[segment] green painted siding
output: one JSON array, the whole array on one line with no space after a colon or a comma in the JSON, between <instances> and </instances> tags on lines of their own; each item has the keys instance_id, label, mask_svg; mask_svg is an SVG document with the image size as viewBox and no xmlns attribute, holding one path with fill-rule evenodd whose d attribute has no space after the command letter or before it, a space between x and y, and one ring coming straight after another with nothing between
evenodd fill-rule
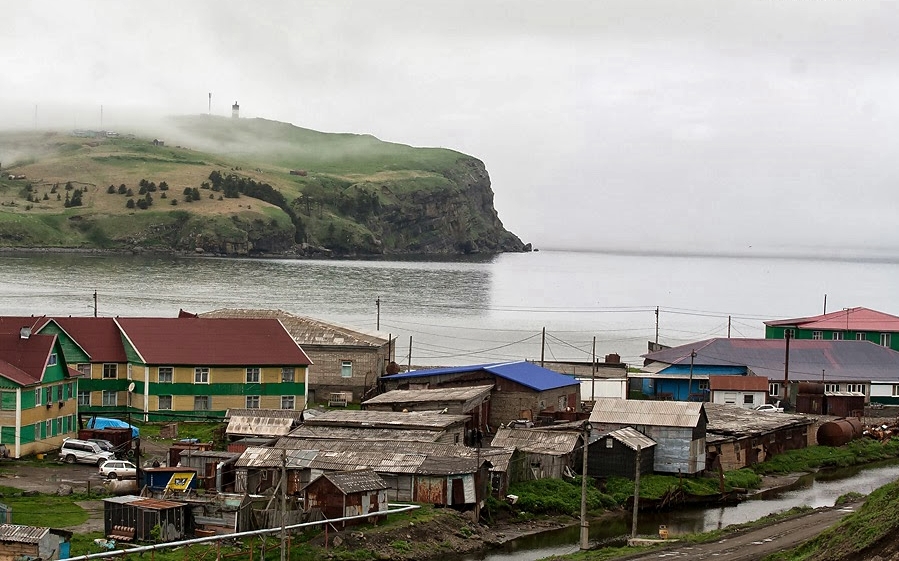
<instances>
[{"instance_id":1,"label":"green painted siding","mask_svg":"<svg viewBox=\"0 0 899 561\"><path fill-rule=\"evenodd\" d=\"M35 434L34 425L26 425L21 428L20 435L21 443L24 444L31 443L35 441Z\"/></svg>"},{"instance_id":2,"label":"green painted siding","mask_svg":"<svg viewBox=\"0 0 899 561\"><path fill-rule=\"evenodd\" d=\"M126 356L128 362L134 365L139 365L143 366L144 364L138 353L136 351L123 334L122 337L122 342Z\"/></svg>"},{"instance_id":3,"label":"green painted siding","mask_svg":"<svg viewBox=\"0 0 899 561\"><path fill-rule=\"evenodd\" d=\"M22 402L21 406L23 410L28 409L35 407L35 396L34 387L27 387L22 389Z\"/></svg>"},{"instance_id":4,"label":"green painted siding","mask_svg":"<svg viewBox=\"0 0 899 561\"><path fill-rule=\"evenodd\" d=\"M0 377L0 388L13 389L21 387L16 383L4 377Z\"/></svg>"},{"instance_id":5,"label":"green painted siding","mask_svg":"<svg viewBox=\"0 0 899 561\"><path fill-rule=\"evenodd\" d=\"M765 339L784 339L784 333L786 329L794 329L794 339L807 340L812 340L814 332L819 330L798 329L796 328L766 326L765 331ZM869 341L876 344L880 344L881 336L881 332L855 331L842 331L836 331L842 334L844 340L852 341L857 340L858 334L862 334L862 340ZM889 332L891 336L889 348L893 350L899 351L899 333L895 332ZM833 340L833 336L834 330L822 330L822 340Z\"/></svg>"},{"instance_id":6,"label":"green painted siding","mask_svg":"<svg viewBox=\"0 0 899 561\"><path fill-rule=\"evenodd\" d=\"M0 394L0 410L16 410L16 391L2 391Z\"/></svg>"},{"instance_id":7,"label":"green painted siding","mask_svg":"<svg viewBox=\"0 0 899 561\"><path fill-rule=\"evenodd\" d=\"M41 334L55 334L60 345L63 354L65 358L66 363L70 364L85 363L90 362L90 358L55 322L51 320L40 331Z\"/></svg>"},{"instance_id":8,"label":"green painted siding","mask_svg":"<svg viewBox=\"0 0 899 561\"><path fill-rule=\"evenodd\" d=\"M252 395L305 395L305 384L300 382L288 383L259 384L217 383L203 384L181 383L156 383L150 382L149 387L150 396L169 395L208 395L212 396L223 395L237 396Z\"/></svg>"},{"instance_id":9,"label":"green painted siding","mask_svg":"<svg viewBox=\"0 0 899 561\"><path fill-rule=\"evenodd\" d=\"M15 426L4 426L0 428L0 443L7 445L15 445Z\"/></svg>"}]
</instances>

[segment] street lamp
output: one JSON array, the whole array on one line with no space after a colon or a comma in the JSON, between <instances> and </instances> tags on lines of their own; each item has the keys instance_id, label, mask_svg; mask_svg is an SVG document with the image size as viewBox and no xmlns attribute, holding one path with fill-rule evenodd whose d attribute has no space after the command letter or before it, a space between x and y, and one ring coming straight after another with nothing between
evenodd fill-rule
<instances>
[{"instance_id":1,"label":"street lamp","mask_svg":"<svg viewBox=\"0 0 899 561\"><path fill-rule=\"evenodd\" d=\"M588 549L589 535L589 524L586 518L586 485L588 474L588 456L589 440L592 429L592 425L589 420L585 420L581 427L583 432L584 444L583 449L582 472L581 506L580 519L580 549L584 550Z\"/></svg>"}]
</instances>

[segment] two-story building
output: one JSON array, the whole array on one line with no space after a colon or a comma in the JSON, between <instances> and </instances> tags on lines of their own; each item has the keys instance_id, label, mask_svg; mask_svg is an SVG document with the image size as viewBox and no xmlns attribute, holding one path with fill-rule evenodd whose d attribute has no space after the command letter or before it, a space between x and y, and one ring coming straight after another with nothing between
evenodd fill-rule
<instances>
[{"instance_id":1,"label":"two-story building","mask_svg":"<svg viewBox=\"0 0 899 561\"><path fill-rule=\"evenodd\" d=\"M899 352L899 317L862 307L854 307L815 316L769 321L765 321L765 339L784 339L789 334L792 339L869 341Z\"/></svg>"}]
</instances>

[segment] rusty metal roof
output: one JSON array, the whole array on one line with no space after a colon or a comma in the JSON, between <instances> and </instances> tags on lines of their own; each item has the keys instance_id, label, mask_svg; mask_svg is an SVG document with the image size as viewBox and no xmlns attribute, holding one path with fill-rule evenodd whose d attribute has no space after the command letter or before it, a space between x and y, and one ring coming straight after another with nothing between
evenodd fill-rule
<instances>
[{"instance_id":1,"label":"rusty metal roof","mask_svg":"<svg viewBox=\"0 0 899 561\"><path fill-rule=\"evenodd\" d=\"M27 543L38 543L46 534L50 532L50 528L12 524L0 524L0 541Z\"/></svg>"},{"instance_id":2,"label":"rusty metal roof","mask_svg":"<svg viewBox=\"0 0 899 561\"><path fill-rule=\"evenodd\" d=\"M363 405L374 404L413 403L443 402L450 401L466 401L480 397L489 395L494 385L483 385L481 386L427 389L413 390L395 390L389 391L363 402Z\"/></svg>"},{"instance_id":3,"label":"rusty metal roof","mask_svg":"<svg viewBox=\"0 0 899 561\"><path fill-rule=\"evenodd\" d=\"M689 428L698 426L703 415L703 403L670 401L634 400L611 398L596 398L594 407L590 417L590 422L594 424L646 425Z\"/></svg>"},{"instance_id":4,"label":"rusty metal roof","mask_svg":"<svg viewBox=\"0 0 899 561\"><path fill-rule=\"evenodd\" d=\"M710 389L713 391L744 391L767 392L769 382L767 377L751 375L744 376L734 375L709 375Z\"/></svg>"},{"instance_id":5,"label":"rusty metal roof","mask_svg":"<svg viewBox=\"0 0 899 561\"><path fill-rule=\"evenodd\" d=\"M342 346L381 347L388 344L388 338L379 333L366 333L357 329L326 322L308 317L300 316L278 309L274 310L266 309L220 309L198 314L200 317L237 318L272 318L280 320L284 327L299 344L305 346L331 346L338 345Z\"/></svg>"},{"instance_id":6,"label":"rusty metal roof","mask_svg":"<svg viewBox=\"0 0 899 561\"><path fill-rule=\"evenodd\" d=\"M379 451L351 450L344 450L338 451L331 450L327 451L320 451L310 465L311 469L316 469L329 471L342 470L372 469L379 472L394 473L405 473L409 474L416 473L426 457L424 453L394 453Z\"/></svg>"},{"instance_id":7,"label":"rusty metal roof","mask_svg":"<svg viewBox=\"0 0 899 561\"><path fill-rule=\"evenodd\" d=\"M623 427L623 428L612 431L604 435L615 439L636 451L638 447L646 449L657 444L652 439L644 435L632 427Z\"/></svg>"},{"instance_id":8,"label":"rusty metal roof","mask_svg":"<svg viewBox=\"0 0 899 561\"><path fill-rule=\"evenodd\" d=\"M452 475L472 473L477 471L480 463L489 460L486 458L468 458L464 457L460 458L428 456L422 463L418 470L418 474L429 475Z\"/></svg>"},{"instance_id":9,"label":"rusty metal roof","mask_svg":"<svg viewBox=\"0 0 899 561\"><path fill-rule=\"evenodd\" d=\"M290 469L301 469L309 467L318 453L316 450L304 449L288 449L250 446L246 448L235 463L235 467L282 467L282 451L284 452L286 461L286 467Z\"/></svg>"},{"instance_id":10,"label":"rusty metal roof","mask_svg":"<svg viewBox=\"0 0 899 561\"><path fill-rule=\"evenodd\" d=\"M577 432L551 431L544 431L536 429L516 428L499 428L496 433L491 444L498 447L514 447L526 452L533 453L555 455L562 455L571 453L575 449L582 436Z\"/></svg>"},{"instance_id":11,"label":"rusty metal roof","mask_svg":"<svg viewBox=\"0 0 899 561\"><path fill-rule=\"evenodd\" d=\"M180 508L188 505L187 503L177 502L158 499L145 498L141 498L141 500L134 501L130 503L133 506L147 509L158 510L165 510L175 508Z\"/></svg>"},{"instance_id":12,"label":"rusty metal roof","mask_svg":"<svg viewBox=\"0 0 899 561\"><path fill-rule=\"evenodd\" d=\"M357 470L355 471L342 471L326 473L320 476L328 480L340 491L345 494L350 494L376 490L387 489L388 485L384 481L374 470Z\"/></svg>"},{"instance_id":13,"label":"rusty metal roof","mask_svg":"<svg viewBox=\"0 0 899 561\"><path fill-rule=\"evenodd\" d=\"M356 410L338 410L334 409L315 416L306 420L305 426L327 426L395 428L413 428L437 430L445 429L453 425L463 423L469 420L469 415L458 415L429 412L360 411Z\"/></svg>"}]
</instances>

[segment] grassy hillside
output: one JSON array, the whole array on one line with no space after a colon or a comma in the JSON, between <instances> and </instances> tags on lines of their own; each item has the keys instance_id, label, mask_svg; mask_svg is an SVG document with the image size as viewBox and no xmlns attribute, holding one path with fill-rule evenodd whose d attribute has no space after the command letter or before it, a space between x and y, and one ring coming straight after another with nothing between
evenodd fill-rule
<instances>
[{"instance_id":1,"label":"grassy hillside","mask_svg":"<svg viewBox=\"0 0 899 561\"><path fill-rule=\"evenodd\" d=\"M119 131L120 137L81 137L69 132L0 133L0 246L35 247L145 248L187 250L198 248L219 253L290 253L315 251L339 253L455 253L471 251L521 251L521 241L504 229L497 216L486 171L478 160L450 150L419 148L384 142L367 135L327 134L272 121L195 116L176 118L166 125L165 134ZM230 194L209 180L212 173L254 188ZM258 188L278 195L252 199Z\"/></svg>"}]
</instances>

